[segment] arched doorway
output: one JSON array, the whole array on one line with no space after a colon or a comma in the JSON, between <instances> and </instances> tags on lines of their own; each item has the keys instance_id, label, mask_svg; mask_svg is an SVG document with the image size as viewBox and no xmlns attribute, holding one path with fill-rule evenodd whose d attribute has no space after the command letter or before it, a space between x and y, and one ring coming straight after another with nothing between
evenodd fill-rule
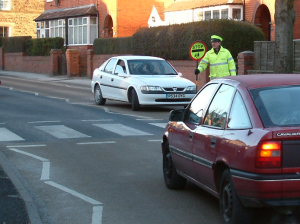
<instances>
[{"instance_id":1,"label":"arched doorway","mask_svg":"<svg viewBox=\"0 0 300 224\"><path fill-rule=\"evenodd\" d=\"M105 19L104 26L104 38L109 38L113 37L113 21L111 16L109 15L107 15Z\"/></svg>"},{"instance_id":2,"label":"arched doorway","mask_svg":"<svg viewBox=\"0 0 300 224\"><path fill-rule=\"evenodd\" d=\"M271 40L271 27L270 23L271 21L271 17L270 12L267 6L262 4L258 8L255 15L255 19L254 24L262 29L262 30L265 35L266 40L269 41Z\"/></svg>"}]
</instances>

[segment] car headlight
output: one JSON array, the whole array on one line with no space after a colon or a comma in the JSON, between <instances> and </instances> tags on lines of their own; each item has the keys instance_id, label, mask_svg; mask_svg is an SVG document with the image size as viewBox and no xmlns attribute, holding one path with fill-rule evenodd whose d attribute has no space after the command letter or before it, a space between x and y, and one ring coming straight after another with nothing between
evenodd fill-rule
<instances>
[{"instance_id":1,"label":"car headlight","mask_svg":"<svg viewBox=\"0 0 300 224\"><path fill-rule=\"evenodd\" d=\"M188 86L187 89L187 91L196 91L196 86Z\"/></svg>"},{"instance_id":2,"label":"car headlight","mask_svg":"<svg viewBox=\"0 0 300 224\"><path fill-rule=\"evenodd\" d=\"M140 89L141 87L141 91L163 91L161 87L157 86L141 86Z\"/></svg>"}]
</instances>

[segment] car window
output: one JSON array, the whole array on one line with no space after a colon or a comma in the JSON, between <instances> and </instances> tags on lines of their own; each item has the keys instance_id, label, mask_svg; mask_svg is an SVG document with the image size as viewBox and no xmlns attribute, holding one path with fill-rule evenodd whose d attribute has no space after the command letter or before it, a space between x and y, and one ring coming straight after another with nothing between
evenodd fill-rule
<instances>
[{"instance_id":1,"label":"car window","mask_svg":"<svg viewBox=\"0 0 300 224\"><path fill-rule=\"evenodd\" d=\"M149 59L147 60L128 60L129 72L134 75L177 75L177 73L169 63L164 60L159 60Z\"/></svg>"},{"instance_id":2,"label":"car window","mask_svg":"<svg viewBox=\"0 0 300 224\"><path fill-rule=\"evenodd\" d=\"M227 128L234 129L245 129L252 128L252 127L249 116L242 98L239 92L237 91L234 98L231 109L228 121L228 125Z\"/></svg>"},{"instance_id":3,"label":"car window","mask_svg":"<svg viewBox=\"0 0 300 224\"><path fill-rule=\"evenodd\" d=\"M112 74L114 66L115 66L116 62L117 59L114 58L110 60L107 64L104 69L104 72L111 73Z\"/></svg>"},{"instance_id":4,"label":"car window","mask_svg":"<svg viewBox=\"0 0 300 224\"><path fill-rule=\"evenodd\" d=\"M123 72L126 73L126 69L125 62L123 60L119 59L117 63L117 67L118 65L121 66ZM115 73L116 73L116 72L115 71Z\"/></svg>"},{"instance_id":5,"label":"car window","mask_svg":"<svg viewBox=\"0 0 300 224\"><path fill-rule=\"evenodd\" d=\"M227 117L228 111L230 107L233 95L235 91L235 88L231 86L223 84L219 89L216 94L212 101L210 107L209 105L208 111L204 119L204 123L202 124L206 125L219 128L225 128L226 119Z\"/></svg>"},{"instance_id":6,"label":"car window","mask_svg":"<svg viewBox=\"0 0 300 224\"><path fill-rule=\"evenodd\" d=\"M300 126L300 102L298 98L300 94L300 86L280 86L278 87L272 87L255 89L250 91L250 92L262 121L265 127L290 126Z\"/></svg>"},{"instance_id":7,"label":"car window","mask_svg":"<svg viewBox=\"0 0 300 224\"><path fill-rule=\"evenodd\" d=\"M201 91L194 99L191 103L185 117L184 121L190 123L199 124L203 115L204 110L206 109L218 85L219 84L211 84L209 85L208 85L204 88Z\"/></svg>"}]
</instances>

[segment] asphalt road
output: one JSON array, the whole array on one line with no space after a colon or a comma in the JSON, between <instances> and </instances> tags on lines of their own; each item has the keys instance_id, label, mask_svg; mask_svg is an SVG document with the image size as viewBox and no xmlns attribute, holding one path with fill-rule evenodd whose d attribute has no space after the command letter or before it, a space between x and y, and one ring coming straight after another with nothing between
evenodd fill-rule
<instances>
[{"instance_id":1,"label":"asphalt road","mask_svg":"<svg viewBox=\"0 0 300 224\"><path fill-rule=\"evenodd\" d=\"M185 223L214 224L221 224L221 218L219 213L218 200L209 194L190 183L182 191L172 191L167 189L164 184L162 172L162 161L160 143L169 112L171 108L145 108L137 112L132 112L128 104L110 101L104 106L94 106L92 95L88 86L63 82L52 81L22 80L16 84L16 80L9 77L1 77L2 83L0 90L1 107L0 114L0 151L7 160L15 169L21 183L30 195L38 211L42 223L50 224L81 223L103 224L162 223L181 224ZM259 209L254 217L255 223L260 224L300 223L298 215L282 216L269 209Z\"/></svg>"}]
</instances>

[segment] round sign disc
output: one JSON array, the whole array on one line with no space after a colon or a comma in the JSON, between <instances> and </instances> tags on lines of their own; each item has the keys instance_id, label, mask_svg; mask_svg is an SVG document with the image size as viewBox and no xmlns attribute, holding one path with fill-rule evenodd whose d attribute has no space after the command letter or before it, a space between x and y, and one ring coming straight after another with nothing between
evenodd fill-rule
<instances>
[{"instance_id":1,"label":"round sign disc","mask_svg":"<svg viewBox=\"0 0 300 224\"><path fill-rule=\"evenodd\" d=\"M207 48L205 43L202 41L197 41L193 43L192 42L192 46L191 44L189 51L189 54L192 60L198 61L202 59L206 53L207 52Z\"/></svg>"}]
</instances>

